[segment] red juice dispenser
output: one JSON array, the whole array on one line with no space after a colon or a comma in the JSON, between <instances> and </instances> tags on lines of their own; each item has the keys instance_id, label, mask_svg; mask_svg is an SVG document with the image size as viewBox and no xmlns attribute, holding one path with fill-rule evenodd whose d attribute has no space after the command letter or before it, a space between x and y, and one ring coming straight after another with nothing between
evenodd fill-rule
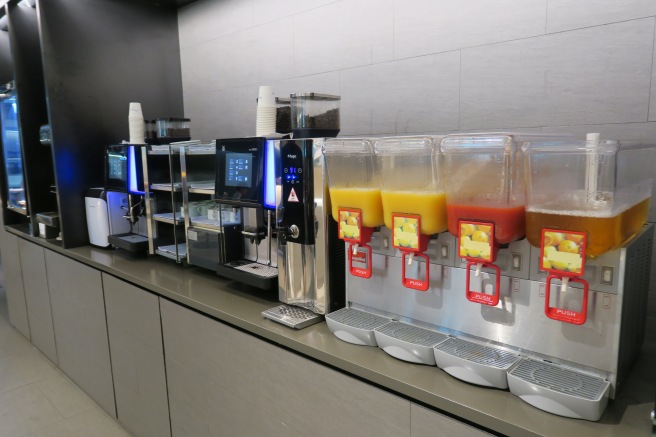
<instances>
[{"instance_id":1,"label":"red juice dispenser","mask_svg":"<svg viewBox=\"0 0 656 437\"><path fill-rule=\"evenodd\" d=\"M393 246L402 252L402 282L405 287L416 290L425 291L429 289L429 258L425 254L430 236L447 230L444 185L442 171L441 155L432 137L401 137L381 139L374 144L375 162L380 175L382 205L385 225L392 230ZM415 265L416 274L412 275L409 271L417 257L422 261Z\"/></svg>"},{"instance_id":2,"label":"red juice dispenser","mask_svg":"<svg viewBox=\"0 0 656 437\"><path fill-rule=\"evenodd\" d=\"M466 295L468 300L485 305L495 306L499 303L500 269L495 263L498 247L523 238L525 233L525 208L522 157L519 143L514 135L502 133L485 134L449 135L441 141L441 150L444 156L444 165L446 192L446 206L449 232L458 238L458 256L467 260ZM471 290L471 270L475 268L474 275L478 278L482 267L493 269L495 276L493 295Z\"/></svg>"},{"instance_id":3,"label":"red juice dispenser","mask_svg":"<svg viewBox=\"0 0 656 437\"><path fill-rule=\"evenodd\" d=\"M654 147L651 145L613 141L600 141L597 134L588 134L588 141L527 142L523 147L527 186L526 219L526 236L531 245L540 248L540 268L548 272L545 290L545 313L551 319L578 325L584 324L587 319L588 297L588 282L583 279L586 259L594 259L607 252L618 248L640 231L647 220L653 183ZM580 305L564 304L566 294L574 292L578 287L581 291ZM570 287L571 283L579 283L576 288ZM553 287L559 281L561 286Z\"/></svg>"},{"instance_id":4,"label":"red juice dispenser","mask_svg":"<svg viewBox=\"0 0 656 437\"><path fill-rule=\"evenodd\" d=\"M349 272L356 277L370 278L372 274L372 248L368 246L375 228L384 225L379 176L374 167L372 143L365 139L327 139L322 146L327 171L332 215L333 219L337 221L339 238L349 243L348 252Z\"/></svg>"}]
</instances>

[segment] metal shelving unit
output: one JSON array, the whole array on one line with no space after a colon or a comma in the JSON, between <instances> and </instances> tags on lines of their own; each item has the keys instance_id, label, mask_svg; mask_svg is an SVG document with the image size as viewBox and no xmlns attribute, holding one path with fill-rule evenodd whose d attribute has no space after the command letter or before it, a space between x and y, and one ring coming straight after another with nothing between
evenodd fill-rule
<instances>
[{"instance_id":1,"label":"metal shelving unit","mask_svg":"<svg viewBox=\"0 0 656 437\"><path fill-rule=\"evenodd\" d=\"M151 146L142 148L142 155L144 179L144 185L149 188L145 193L149 248L149 253L166 257L180 263L186 262L187 252L183 213L180 211L183 206L182 191L182 177L180 165L180 147L170 145L164 149L161 145L154 151Z\"/></svg>"}]
</instances>

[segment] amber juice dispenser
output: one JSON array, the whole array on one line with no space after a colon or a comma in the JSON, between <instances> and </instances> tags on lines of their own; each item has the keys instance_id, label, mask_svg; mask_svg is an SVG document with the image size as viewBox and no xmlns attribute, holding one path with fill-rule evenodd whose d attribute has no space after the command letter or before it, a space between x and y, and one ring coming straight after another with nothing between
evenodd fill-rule
<instances>
[{"instance_id":1,"label":"amber juice dispenser","mask_svg":"<svg viewBox=\"0 0 656 437\"><path fill-rule=\"evenodd\" d=\"M500 269L494 264L499 246L524 238L525 228L525 207L521 149L514 136L510 134L500 133L499 134L455 135L445 137L441 143L441 150L444 156L444 165L446 192L446 206L449 232L458 238L458 255L467 260L466 287L466 298L473 302L494 306L499 303ZM495 285L493 294L473 291L470 283L472 267L475 267L475 277L479 276L482 267L493 269L495 276Z\"/></svg>"},{"instance_id":2,"label":"amber juice dispenser","mask_svg":"<svg viewBox=\"0 0 656 437\"><path fill-rule=\"evenodd\" d=\"M545 300L545 314L552 319L579 325L586 323L588 284L583 278L586 259L595 259L601 255L620 246L638 232L647 221L652 188L653 147L639 144L625 144L614 141L599 141L593 137L587 141L575 141L551 143L526 143L523 149L526 156L525 162L527 177L527 238L532 245L540 248L540 268L548 272ZM570 282L579 283L583 291L581 309L561 308L557 302L561 299L555 295L555 307L552 299L554 282L560 282L560 293L566 293Z\"/></svg>"},{"instance_id":3,"label":"amber juice dispenser","mask_svg":"<svg viewBox=\"0 0 656 437\"><path fill-rule=\"evenodd\" d=\"M338 237L348 243L348 264L350 273L356 277L370 278L372 274L372 249L368 246L375 228L384 225L379 176L374 167L372 143L365 139L327 139L322 146L328 178L332 217L338 224Z\"/></svg>"},{"instance_id":4,"label":"amber juice dispenser","mask_svg":"<svg viewBox=\"0 0 656 437\"><path fill-rule=\"evenodd\" d=\"M375 161L380 173L382 206L385 226L392 230L393 247L403 252L402 267L402 283L407 288L424 291L429 289L429 259L425 254L430 236L447 230L444 185L441 166L441 156L431 137L401 137L380 139L374 145ZM411 276L409 270L415 258L420 258L423 262L415 264L416 274Z\"/></svg>"}]
</instances>

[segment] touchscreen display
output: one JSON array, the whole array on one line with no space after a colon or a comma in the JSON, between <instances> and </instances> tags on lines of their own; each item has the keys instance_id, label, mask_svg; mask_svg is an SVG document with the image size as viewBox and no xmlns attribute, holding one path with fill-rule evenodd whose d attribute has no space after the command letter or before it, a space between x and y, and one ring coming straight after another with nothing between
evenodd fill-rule
<instances>
[{"instance_id":1,"label":"touchscreen display","mask_svg":"<svg viewBox=\"0 0 656 437\"><path fill-rule=\"evenodd\" d=\"M252 173L253 169L252 155L249 153L239 153L230 152L226 153L225 174L225 186L251 188L253 183Z\"/></svg>"},{"instance_id":2,"label":"touchscreen display","mask_svg":"<svg viewBox=\"0 0 656 437\"><path fill-rule=\"evenodd\" d=\"M126 181L127 159L123 154L117 154L109 152L107 156L108 160L108 178L121 181Z\"/></svg>"}]
</instances>

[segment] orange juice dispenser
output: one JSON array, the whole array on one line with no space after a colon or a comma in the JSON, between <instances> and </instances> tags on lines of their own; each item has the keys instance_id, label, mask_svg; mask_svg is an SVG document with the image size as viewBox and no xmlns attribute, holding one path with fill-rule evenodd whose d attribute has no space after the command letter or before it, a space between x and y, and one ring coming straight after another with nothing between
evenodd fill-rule
<instances>
[{"instance_id":1,"label":"orange juice dispenser","mask_svg":"<svg viewBox=\"0 0 656 437\"><path fill-rule=\"evenodd\" d=\"M540 248L540 269L548 272L545 293L545 314L552 319L577 325L586 323L588 303L588 282L584 279L586 259L593 260L605 253L619 247L640 231L647 220L652 189L653 157L654 148L650 145L612 141L600 141L597 134L589 134L587 140L548 143L528 142L524 146L527 193L526 235L531 245ZM575 288L581 290L580 307L564 306L565 295L576 289L569 286L572 282L580 284ZM561 287L553 287L558 281Z\"/></svg>"},{"instance_id":2,"label":"orange juice dispenser","mask_svg":"<svg viewBox=\"0 0 656 437\"><path fill-rule=\"evenodd\" d=\"M349 271L352 275L369 279L372 274L372 248L368 246L375 228L384 225L383 212L378 172L374 169L373 150L371 142L365 139L327 139L322 146L328 177L332 217L337 221L339 238L349 243L348 254Z\"/></svg>"},{"instance_id":3,"label":"orange juice dispenser","mask_svg":"<svg viewBox=\"0 0 656 437\"><path fill-rule=\"evenodd\" d=\"M472 302L493 306L499 303L501 271L495 263L499 246L504 245L523 238L525 231L525 211L522 157L519 143L514 135L502 133L495 134L483 134L451 135L444 138L441 143L441 150L444 156L444 165L446 192L446 206L449 232L458 238L458 256L467 260L466 285L466 298ZM478 278L483 267L493 270L495 277L493 294L471 290L471 269L475 269L474 275Z\"/></svg>"},{"instance_id":4,"label":"orange juice dispenser","mask_svg":"<svg viewBox=\"0 0 656 437\"><path fill-rule=\"evenodd\" d=\"M384 221L385 226L392 230L393 247L402 252L402 284L407 288L424 291L429 289L429 257L424 254L431 236L447 230L444 185L441 166L441 156L431 137L398 137L378 140L374 145L375 163L380 173L381 193ZM418 257L421 261L414 263Z\"/></svg>"}]
</instances>

